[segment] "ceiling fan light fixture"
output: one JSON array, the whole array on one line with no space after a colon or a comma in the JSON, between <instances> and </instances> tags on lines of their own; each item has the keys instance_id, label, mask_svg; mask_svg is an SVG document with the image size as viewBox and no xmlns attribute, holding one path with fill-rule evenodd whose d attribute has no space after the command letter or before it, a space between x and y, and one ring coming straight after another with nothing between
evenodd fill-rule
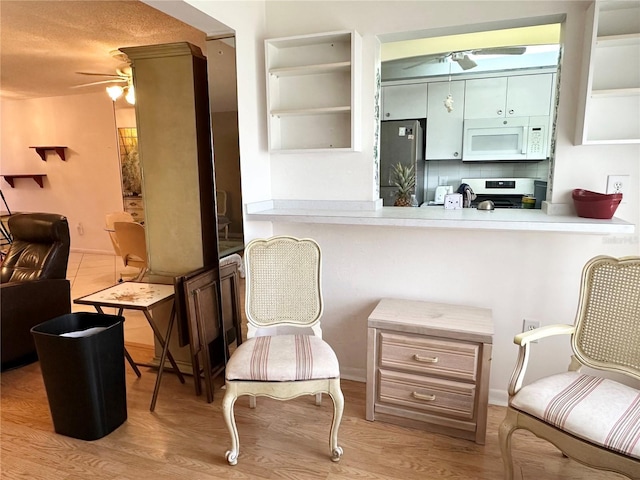
<instances>
[{"instance_id":1,"label":"ceiling fan light fixture","mask_svg":"<svg viewBox=\"0 0 640 480\"><path fill-rule=\"evenodd\" d=\"M127 89L126 93L125 98L128 103L132 105L135 105L135 93L133 85L130 85Z\"/></svg>"},{"instance_id":2,"label":"ceiling fan light fixture","mask_svg":"<svg viewBox=\"0 0 640 480\"><path fill-rule=\"evenodd\" d=\"M124 91L123 87L119 86L109 86L111 87L106 87L106 90L109 96L114 102L122 95Z\"/></svg>"}]
</instances>

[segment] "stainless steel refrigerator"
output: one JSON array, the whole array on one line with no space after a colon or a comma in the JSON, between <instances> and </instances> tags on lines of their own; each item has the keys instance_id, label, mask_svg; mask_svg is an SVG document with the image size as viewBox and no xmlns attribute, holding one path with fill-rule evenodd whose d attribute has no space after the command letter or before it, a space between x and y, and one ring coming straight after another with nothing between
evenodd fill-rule
<instances>
[{"instance_id":1,"label":"stainless steel refrigerator","mask_svg":"<svg viewBox=\"0 0 640 480\"><path fill-rule=\"evenodd\" d=\"M380 154L380 194L384 206L393 206L395 201L398 188L393 185L392 166L398 163L413 165L416 176L416 183L414 191L418 204L422 204L424 200L424 181L425 167L423 138L424 134L420 120L399 120L397 121L381 121Z\"/></svg>"}]
</instances>

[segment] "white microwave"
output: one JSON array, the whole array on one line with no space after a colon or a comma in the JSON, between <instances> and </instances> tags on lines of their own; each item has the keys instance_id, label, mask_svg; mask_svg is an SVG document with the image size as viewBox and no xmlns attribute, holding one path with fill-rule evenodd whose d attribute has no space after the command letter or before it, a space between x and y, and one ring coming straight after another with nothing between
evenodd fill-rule
<instances>
[{"instance_id":1,"label":"white microwave","mask_svg":"<svg viewBox=\"0 0 640 480\"><path fill-rule=\"evenodd\" d=\"M470 119L464 121L463 152L462 161L532 161L543 160L549 157L549 134L550 116L538 116L536 117L522 117L491 119Z\"/></svg>"}]
</instances>

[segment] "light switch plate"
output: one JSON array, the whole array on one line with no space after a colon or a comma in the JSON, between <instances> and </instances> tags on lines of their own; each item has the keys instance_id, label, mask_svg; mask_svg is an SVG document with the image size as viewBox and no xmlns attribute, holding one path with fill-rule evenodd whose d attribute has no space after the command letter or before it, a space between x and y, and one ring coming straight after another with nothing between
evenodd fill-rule
<instances>
[{"instance_id":1,"label":"light switch plate","mask_svg":"<svg viewBox=\"0 0 640 480\"><path fill-rule=\"evenodd\" d=\"M446 194L444 201L444 209L463 209L463 198L462 194L458 193L453 193L451 194Z\"/></svg>"}]
</instances>

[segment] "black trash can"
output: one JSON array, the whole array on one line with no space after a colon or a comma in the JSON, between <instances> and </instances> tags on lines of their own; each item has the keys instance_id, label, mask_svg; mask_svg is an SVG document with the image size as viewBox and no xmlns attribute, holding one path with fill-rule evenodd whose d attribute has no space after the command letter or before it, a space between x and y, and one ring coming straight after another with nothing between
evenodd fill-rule
<instances>
[{"instance_id":1,"label":"black trash can","mask_svg":"<svg viewBox=\"0 0 640 480\"><path fill-rule=\"evenodd\" d=\"M84 440L94 440L105 436L121 425L127 418L123 321L123 316L81 312L63 315L37 325L31 329L40 363L55 432L67 436ZM76 336L81 330L84 336L75 337L62 335L73 331Z\"/></svg>"}]
</instances>

